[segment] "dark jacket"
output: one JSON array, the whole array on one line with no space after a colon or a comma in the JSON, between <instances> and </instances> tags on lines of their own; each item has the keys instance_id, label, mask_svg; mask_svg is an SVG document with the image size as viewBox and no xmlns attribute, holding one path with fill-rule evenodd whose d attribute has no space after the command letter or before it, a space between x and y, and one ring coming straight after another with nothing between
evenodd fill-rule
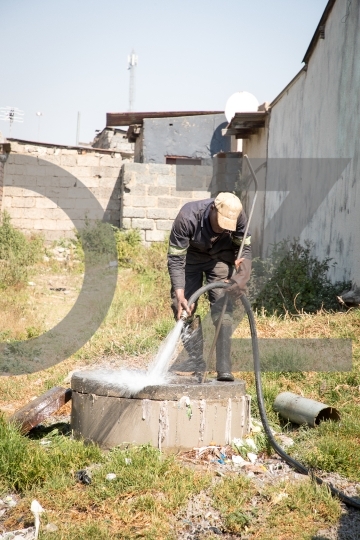
<instances>
[{"instance_id":1,"label":"dark jacket","mask_svg":"<svg viewBox=\"0 0 360 540\"><path fill-rule=\"evenodd\" d=\"M233 264L236 258L247 224L247 218L243 210L238 217L236 231L224 231L220 234L214 233L210 225L209 212L215 199L207 199L199 201L189 202L183 206L174 221L170 236L168 255L168 266L172 287L176 289L185 289L185 265L194 265L214 259ZM251 238L248 230L242 256L251 260Z\"/></svg>"}]
</instances>

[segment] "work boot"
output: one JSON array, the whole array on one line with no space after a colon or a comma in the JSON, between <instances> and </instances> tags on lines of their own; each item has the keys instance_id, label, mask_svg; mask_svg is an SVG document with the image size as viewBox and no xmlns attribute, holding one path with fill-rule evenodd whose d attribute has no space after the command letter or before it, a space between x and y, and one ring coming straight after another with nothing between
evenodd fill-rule
<instances>
[{"instance_id":1,"label":"work boot","mask_svg":"<svg viewBox=\"0 0 360 540\"><path fill-rule=\"evenodd\" d=\"M181 338L183 342L185 351L181 352L176 362L170 367L170 371L195 372L197 377L201 379L203 374L206 370L206 364L203 357L203 336L200 319L197 315L194 320L188 325L187 325L185 330L182 334ZM184 359L184 352L188 357Z\"/></svg>"},{"instance_id":2,"label":"work boot","mask_svg":"<svg viewBox=\"0 0 360 540\"><path fill-rule=\"evenodd\" d=\"M220 330L216 344L216 359L217 381L226 381L230 382L234 381L234 377L231 371L231 361L230 357L231 347L232 324L221 324Z\"/></svg>"}]
</instances>

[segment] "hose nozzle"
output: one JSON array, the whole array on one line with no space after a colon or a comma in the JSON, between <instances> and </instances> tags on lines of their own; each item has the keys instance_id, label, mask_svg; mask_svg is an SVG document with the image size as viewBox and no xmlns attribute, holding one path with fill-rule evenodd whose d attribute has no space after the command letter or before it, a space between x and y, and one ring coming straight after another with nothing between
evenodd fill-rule
<instances>
[{"instance_id":1,"label":"hose nozzle","mask_svg":"<svg viewBox=\"0 0 360 540\"><path fill-rule=\"evenodd\" d=\"M183 311L180 317L180 320L186 321L187 320L189 316L186 311L187 310L183 310Z\"/></svg>"}]
</instances>

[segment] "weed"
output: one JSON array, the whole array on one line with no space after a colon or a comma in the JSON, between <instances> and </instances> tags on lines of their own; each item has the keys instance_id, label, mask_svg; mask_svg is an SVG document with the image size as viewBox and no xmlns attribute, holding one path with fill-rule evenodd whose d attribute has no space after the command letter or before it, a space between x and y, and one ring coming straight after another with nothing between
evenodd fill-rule
<instances>
[{"instance_id":1,"label":"weed","mask_svg":"<svg viewBox=\"0 0 360 540\"><path fill-rule=\"evenodd\" d=\"M44 247L43 238L38 235L33 235L28 237L18 230L13 227L11 223L10 215L5 211L2 216L0 228L0 288L4 288L25 283L30 275L31 267L37 263L41 258L44 252Z\"/></svg>"}]
</instances>

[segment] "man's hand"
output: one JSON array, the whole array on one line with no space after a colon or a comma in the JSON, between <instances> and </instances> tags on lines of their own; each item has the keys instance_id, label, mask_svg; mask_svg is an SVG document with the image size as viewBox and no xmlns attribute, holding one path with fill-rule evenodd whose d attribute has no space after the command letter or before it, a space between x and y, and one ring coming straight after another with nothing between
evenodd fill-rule
<instances>
[{"instance_id":1,"label":"man's hand","mask_svg":"<svg viewBox=\"0 0 360 540\"><path fill-rule=\"evenodd\" d=\"M185 310L189 316L190 316L194 308L194 304L190 307L189 308L188 303L184 295L184 289L176 289L175 292L177 303L177 320L179 320L182 314L183 310Z\"/></svg>"},{"instance_id":2,"label":"man's hand","mask_svg":"<svg viewBox=\"0 0 360 540\"><path fill-rule=\"evenodd\" d=\"M236 274L229 280L232 284L227 290L228 293L236 297L240 296L245 289L247 283L250 278L251 270L251 260L243 258L235 261Z\"/></svg>"}]
</instances>

